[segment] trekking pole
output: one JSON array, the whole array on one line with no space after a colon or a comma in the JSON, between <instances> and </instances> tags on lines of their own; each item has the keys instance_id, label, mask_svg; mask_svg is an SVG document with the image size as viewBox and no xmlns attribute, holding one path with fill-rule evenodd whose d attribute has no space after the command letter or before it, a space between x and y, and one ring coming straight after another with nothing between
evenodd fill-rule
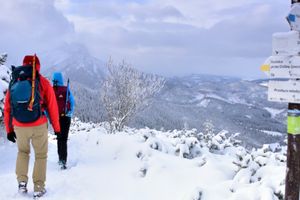
<instances>
[{"instance_id":1,"label":"trekking pole","mask_svg":"<svg viewBox=\"0 0 300 200\"><path fill-rule=\"evenodd\" d=\"M33 105L35 98L34 99L35 95L35 86L36 70L36 55L35 53L33 57L32 72L32 85L31 98L30 102L28 106L28 110L31 111L33 111Z\"/></svg>"},{"instance_id":2,"label":"trekking pole","mask_svg":"<svg viewBox=\"0 0 300 200\"><path fill-rule=\"evenodd\" d=\"M69 79L68 77L67 86L66 98L65 109L65 116L67 113L68 106L69 94Z\"/></svg>"}]
</instances>

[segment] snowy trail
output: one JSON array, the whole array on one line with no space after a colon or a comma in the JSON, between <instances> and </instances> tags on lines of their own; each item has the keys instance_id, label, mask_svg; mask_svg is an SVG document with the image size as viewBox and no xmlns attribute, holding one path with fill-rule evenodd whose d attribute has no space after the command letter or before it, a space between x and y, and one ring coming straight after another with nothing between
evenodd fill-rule
<instances>
[{"instance_id":1,"label":"snowy trail","mask_svg":"<svg viewBox=\"0 0 300 200\"><path fill-rule=\"evenodd\" d=\"M192 159L185 159L174 155L174 150L172 150L172 142L167 142L165 136L159 136L151 141L151 139L144 141L141 134L131 133L120 133L113 135L105 134L104 128L98 127L87 130L86 128L78 129L75 134L70 134L68 162L70 168L63 171L59 169L57 163L56 142L51 135L49 141L49 146L47 176L47 180L46 184L47 194L43 199L48 200L86 200L120 200L196 200L200 190L203 191L203 199L207 200L224 199L237 200L242 196L251 200L257 199L257 195L253 191L261 191L262 194L267 193L261 190L259 185L247 185L239 191L234 194L230 190L234 184L233 179L237 169L232 163L233 159L232 154L224 155L212 154L203 150L203 156ZM23 200L32 198L32 190L33 186L31 177L33 164L33 157L30 161L29 183L28 184L29 194L24 197L17 194L17 184L14 171L17 149L15 144L5 143L0 146L0 200ZM156 150L150 147L154 141L159 141L162 145L162 150ZM205 157L206 163L202 166L203 158Z\"/></svg>"}]
</instances>

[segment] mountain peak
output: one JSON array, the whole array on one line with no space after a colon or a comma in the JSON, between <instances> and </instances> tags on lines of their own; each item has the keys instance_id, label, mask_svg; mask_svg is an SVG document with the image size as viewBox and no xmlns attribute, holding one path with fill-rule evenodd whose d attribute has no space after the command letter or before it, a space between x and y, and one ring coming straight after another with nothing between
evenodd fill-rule
<instances>
[{"instance_id":1,"label":"mountain peak","mask_svg":"<svg viewBox=\"0 0 300 200\"><path fill-rule=\"evenodd\" d=\"M95 88L105 75L106 71L105 64L104 62L92 56L84 45L78 44L66 44L62 45L55 49L48 52L41 56L45 64L42 65L46 67L42 68L46 76L50 77L54 71L59 71L63 73L66 77L71 79L90 88Z\"/></svg>"}]
</instances>

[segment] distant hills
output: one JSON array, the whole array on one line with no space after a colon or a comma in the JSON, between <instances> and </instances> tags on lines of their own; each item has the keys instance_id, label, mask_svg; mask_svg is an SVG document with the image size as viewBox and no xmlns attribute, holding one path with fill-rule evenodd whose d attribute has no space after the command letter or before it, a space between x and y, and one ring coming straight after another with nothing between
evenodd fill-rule
<instances>
[{"instance_id":1,"label":"distant hills","mask_svg":"<svg viewBox=\"0 0 300 200\"><path fill-rule=\"evenodd\" d=\"M195 74L188 76L167 78L165 86L161 92L156 96L151 106L139 114L130 122L130 126L139 127L147 127L159 129L173 129L196 128L200 131L206 131L207 124L212 124L211 130L217 132L224 129L232 133L240 132L240 138L244 141L246 146L257 146L265 143L278 142L282 142L285 136L286 129L285 125L287 104L277 103L267 101L267 89L265 85L265 80L247 80L231 77L225 77L209 75L199 75ZM83 46L77 45L68 45L42 56L49 67L43 71L50 77L53 71L62 71L66 77L70 78L73 91L76 101L76 109L75 113L82 121L92 121L97 122L105 120L105 114L100 99L100 87L106 73L105 62L91 56Z\"/></svg>"},{"instance_id":2,"label":"distant hills","mask_svg":"<svg viewBox=\"0 0 300 200\"><path fill-rule=\"evenodd\" d=\"M271 102L267 101L267 89L261 82L256 80L252 81L244 80L236 78L207 75L190 75L192 76L178 77L168 79L162 92L157 97L152 105L146 110L138 115L132 123L132 126L149 126L152 128L177 129L188 128L194 128L205 131L207 123L211 123L215 132L225 129L232 133L240 132L240 137L245 143L245 145L256 146L265 143L279 142L283 140L286 130L285 126L286 114L286 104Z\"/></svg>"}]
</instances>

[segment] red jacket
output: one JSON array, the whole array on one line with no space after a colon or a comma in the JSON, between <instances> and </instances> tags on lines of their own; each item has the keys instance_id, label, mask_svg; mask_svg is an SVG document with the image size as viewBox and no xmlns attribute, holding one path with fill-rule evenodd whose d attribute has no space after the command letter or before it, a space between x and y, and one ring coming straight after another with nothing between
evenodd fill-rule
<instances>
[{"instance_id":1,"label":"red jacket","mask_svg":"<svg viewBox=\"0 0 300 200\"><path fill-rule=\"evenodd\" d=\"M49 115L51 123L55 132L60 132L59 118L58 109L57 103L54 91L50 83L46 78L41 75L40 76L40 85L39 89L41 97L41 99L42 109L46 109ZM4 121L7 134L13 131L13 126L27 127L38 126L47 123L47 118L44 114L37 120L33 122L27 123L23 123L18 121L14 118L12 119L12 123L10 123L10 115L11 111L10 94L8 90L5 98L4 111ZM29 64L33 64L29 61L32 61L33 56L26 56L24 59L23 64L24 66ZM40 69L40 64L38 59L36 56L36 67L39 72Z\"/></svg>"}]
</instances>

